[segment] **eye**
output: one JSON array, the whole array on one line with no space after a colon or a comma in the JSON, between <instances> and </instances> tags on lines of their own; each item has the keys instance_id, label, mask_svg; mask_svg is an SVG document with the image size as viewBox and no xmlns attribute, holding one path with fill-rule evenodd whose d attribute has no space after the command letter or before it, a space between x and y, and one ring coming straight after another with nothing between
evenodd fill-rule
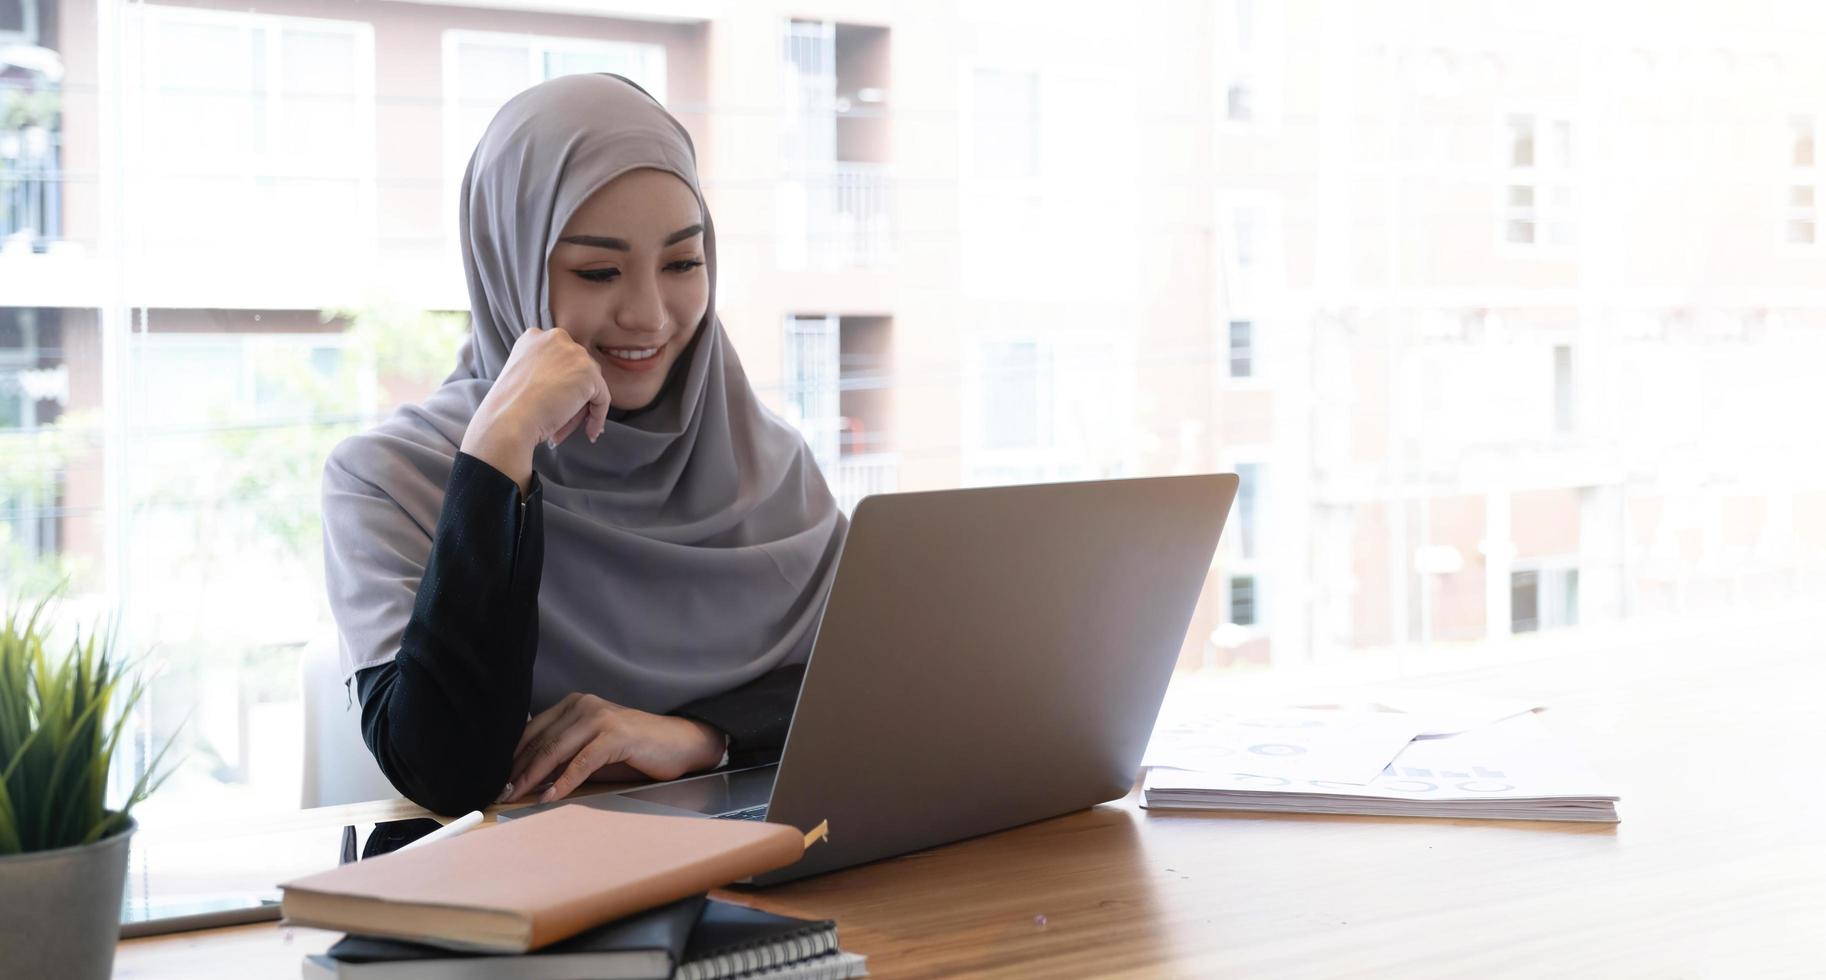
<instances>
[{"instance_id":1,"label":"eye","mask_svg":"<svg viewBox=\"0 0 1826 980\"><path fill-rule=\"evenodd\" d=\"M574 272L578 277L590 282L601 283L608 282L619 276L619 270L614 268L600 268L598 269L578 270Z\"/></svg>"},{"instance_id":2,"label":"eye","mask_svg":"<svg viewBox=\"0 0 1826 980\"><path fill-rule=\"evenodd\" d=\"M680 273L688 273L699 267L703 266L704 262L699 259L694 258L677 261L666 266L668 270Z\"/></svg>"}]
</instances>

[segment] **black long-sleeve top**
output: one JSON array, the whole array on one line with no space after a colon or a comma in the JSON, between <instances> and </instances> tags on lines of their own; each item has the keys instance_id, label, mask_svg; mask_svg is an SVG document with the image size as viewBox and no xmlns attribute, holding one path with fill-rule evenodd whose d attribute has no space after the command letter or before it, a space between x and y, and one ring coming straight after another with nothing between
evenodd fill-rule
<instances>
[{"instance_id":1,"label":"black long-sleeve top","mask_svg":"<svg viewBox=\"0 0 1826 980\"><path fill-rule=\"evenodd\" d=\"M525 498L511 479L483 461L459 451L452 469L430 554L395 660L356 673L364 739L385 775L404 796L435 812L452 815L487 806L496 799L511 772L513 751L527 721L538 636L537 598L543 561L542 487L536 474ZM731 760L746 763L775 754L783 743L803 674L802 664L780 668L742 687L680 707L672 713L706 723L728 736ZM614 701L615 691L590 692Z\"/></svg>"}]
</instances>

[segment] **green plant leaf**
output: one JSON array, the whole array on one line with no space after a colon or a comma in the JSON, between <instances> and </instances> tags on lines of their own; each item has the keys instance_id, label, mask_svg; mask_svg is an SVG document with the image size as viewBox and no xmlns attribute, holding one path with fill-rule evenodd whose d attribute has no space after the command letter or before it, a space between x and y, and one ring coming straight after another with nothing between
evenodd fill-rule
<instances>
[{"instance_id":1,"label":"green plant leaf","mask_svg":"<svg viewBox=\"0 0 1826 980\"><path fill-rule=\"evenodd\" d=\"M0 624L0 805L0 855L91 843L120 830L129 821L131 809L157 789L173 770L164 764L177 738L168 738L136 780L118 811L105 810L110 767L123 745L128 717L146 692L145 681L136 666L118 656L118 622L110 622L85 634L78 629L62 657L48 655L41 619L53 596L47 594L24 619L10 606Z\"/></svg>"}]
</instances>

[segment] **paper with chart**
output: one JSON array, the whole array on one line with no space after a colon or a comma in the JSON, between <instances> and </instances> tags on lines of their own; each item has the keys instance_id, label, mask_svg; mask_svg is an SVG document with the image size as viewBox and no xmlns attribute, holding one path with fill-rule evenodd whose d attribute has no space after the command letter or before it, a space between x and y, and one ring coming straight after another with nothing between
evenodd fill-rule
<instances>
[{"instance_id":1,"label":"paper with chart","mask_svg":"<svg viewBox=\"0 0 1826 980\"><path fill-rule=\"evenodd\" d=\"M1368 785L1268 772L1262 767L1237 766L1227 771L1152 770L1145 783L1145 806L1220 809L1615 821L1616 796L1570 744L1558 738L1531 712L1453 736L1413 741Z\"/></svg>"},{"instance_id":2,"label":"paper with chart","mask_svg":"<svg viewBox=\"0 0 1826 980\"><path fill-rule=\"evenodd\" d=\"M1408 688L1370 688L1341 693L1311 692L1291 702L1292 706L1317 710L1369 711L1399 713L1421 723L1424 728L1416 737L1433 738L1457 734L1543 708L1537 699L1482 696Z\"/></svg>"},{"instance_id":3,"label":"paper with chart","mask_svg":"<svg viewBox=\"0 0 1826 980\"><path fill-rule=\"evenodd\" d=\"M1325 780L1362 784L1373 780L1427 726L1424 720L1385 712L1294 709L1243 711L1178 712L1158 725L1143 760L1143 766L1196 770L1231 770L1288 779Z\"/></svg>"},{"instance_id":4,"label":"paper with chart","mask_svg":"<svg viewBox=\"0 0 1826 980\"><path fill-rule=\"evenodd\" d=\"M1534 699L1469 695L1412 688L1360 687L1331 690L1307 688L1268 699L1259 692L1247 700L1197 685L1173 688L1164 703L1142 767L1213 771L1236 770L1261 775L1367 784L1413 740L1446 737L1537 710L1542 706ZM1299 737L1279 738L1277 732Z\"/></svg>"}]
</instances>

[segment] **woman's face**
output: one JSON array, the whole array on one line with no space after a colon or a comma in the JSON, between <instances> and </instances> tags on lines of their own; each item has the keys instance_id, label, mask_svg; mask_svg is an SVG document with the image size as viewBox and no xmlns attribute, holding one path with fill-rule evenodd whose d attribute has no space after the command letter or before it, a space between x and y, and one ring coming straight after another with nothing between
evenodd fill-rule
<instances>
[{"instance_id":1,"label":"woman's face","mask_svg":"<svg viewBox=\"0 0 1826 980\"><path fill-rule=\"evenodd\" d=\"M693 337L709 302L709 281L705 264L703 218L690 187L672 173L640 168L617 177L585 200L569 219L548 259L550 307L554 325L591 352L597 361L616 409L639 409L653 402L672 367Z\"/></svg>"}]
</instances>

